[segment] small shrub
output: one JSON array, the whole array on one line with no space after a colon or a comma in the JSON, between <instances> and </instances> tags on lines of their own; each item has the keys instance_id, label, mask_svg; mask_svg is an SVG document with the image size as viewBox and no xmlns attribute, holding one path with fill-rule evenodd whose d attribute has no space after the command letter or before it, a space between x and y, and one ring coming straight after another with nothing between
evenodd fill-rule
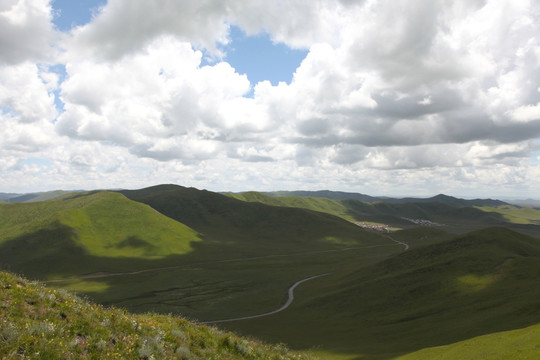
<instances>
[{"instance_id":1,"label":"small shrub","mask_svg":"<svg viewBox=\"0 0 540 360\"><path fill-rule=\"evenodd\" d=\"M180 346L176 349L175 353L178 358L182 360L188 360L192 359L190 351L188 348Z\"/></svg>"},{"instance_id":2,"label":"small shrub","mask_svg":"<svg viewBox=\"0 0 540 360\"><path fill-rule=\"evenodd\" d=\"M105 340L101 339L96 342L95 346L98 351L103 352L107 347L107 342Z\"/></svg>"},{"instance_id":3,"label":"small shrub","mask_svg":"<svg viewBox=\"0 0 540 360\"><path fill-rule=\"evenodd\" d=\"M17 339L19 335L19 333L17 329L12 323L7 323L9 324L2 324L3 326L0 332L0 337L3 341L10 342Z\"/></svg>"},{"instance_id":4,"label":"small shrub","mask_svg":"<svg viewBox=\"0 0 540 360\"><path fill-rule=\"evenodd\" d=\"M143 343L139 351L139 356L143 359L148 359L153 358L153 355L155 355L159 358L163 355L164 349L163 339L159 335L154 337L146 337L143 339Z\"/></svg>"},{"instance_id":5,"label":"small shrub","mask_svg":"<svg viewBox=\"0 0 540 360\"><path fill-rule=\"evenodd\" d=\"M183 340L187 337L186 336L183 331L177 329L173 329L171 332L171 335L176 338Z\"/></svg>"},{"instance_id":6,"label":"small shrub","mask_svg":"<svg viewBox=\"0 0 540 360\"><path fill-rule=\"evenodd\" d=\"M252 355L253 351L252 347L246 342L244 341L237 341L235 344L235 350L240 354L247 357Z\"/></svg>"},{"instance_id":7,"label":"small shrub","mask_svg":"<svg viewBox=\"0 0 540 360\"><path fill-rule=\"evenodd\" d=\"M36 336L41 336L48 337L54 334L55 329L55 325L52 323L45 321L41 321L43 322L36 323L31 325L28 330L31 335Z\"/></svg>"}]
</instances>

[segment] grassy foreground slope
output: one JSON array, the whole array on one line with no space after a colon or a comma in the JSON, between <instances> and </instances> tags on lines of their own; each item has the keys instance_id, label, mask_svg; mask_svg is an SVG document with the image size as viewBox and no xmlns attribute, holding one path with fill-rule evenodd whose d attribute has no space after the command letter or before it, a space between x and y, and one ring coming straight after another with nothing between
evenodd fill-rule
<instances>
[{"instance_id":1,"label":"grassy foreground slope","mask_svg":"<svg viewBox=\"0 0 540 360\"><path fill-rule=\"evenodd\" d=\"M449 345L424 349L398 358L395 360L475 360L479 359L500 360L516 359L529 360L535 360L540 358L540 323L523 329L501 332L477 337Z\"/></svg>"},{"instance_id":2,"label":"grassy foreground slope","mask_svg":"<svg viewBox=\"0 0 540 360\"><path fill-rule=\"evenodd\" d=\"M444 242L411 249L370 266L361 267L348 273L336 273L317 280L317 284L307 284L298 291L298 300L293 306L294 312L273 317L227 324L226 328L271 340L277 339L276 333L293 348L305 348L311 343L319 344L320 348L336 354L350 354L356 359L388 359L428 347L443 345L490 333L521 328L540 323L540 289L537 284L540 273L540 241L504 228L490 228L466 234Z\"/></svg>"},{"instance_id":3,"label":"grassy foreground slope","mask_svg":"<svg viewBox=\"0 0 540 360\"><path fill-rule=\"evenodd\" d=\"M185 254L193 250L192 244L200 240L198 234L192 229L157 212L148 206L132 201L117 193L107 192L98 192L65 200L28 203L4 204L0 206L0 266L31 275L52 273L79 274L91 271L100 271L99 266L109 259L111 263L118 259L132 259L147 260L160 259L173 255Z\"/></svg>"},{"instance_id":4,"label":"grassy foreground slope","mask_svg":"<svg viewBox=\"0 0 540 360\"><path fill-rule=\"evenodd\" d=\"M133 315L121 310L89 303L62 290L52 290L8 273L0 271L0 358L7 359L127 359L307 359L311 357L290 352L282 345L272 346L253 340L247 340L226 332L191 323L181 318L154 314Z\"/></svg>"}]
</instances>

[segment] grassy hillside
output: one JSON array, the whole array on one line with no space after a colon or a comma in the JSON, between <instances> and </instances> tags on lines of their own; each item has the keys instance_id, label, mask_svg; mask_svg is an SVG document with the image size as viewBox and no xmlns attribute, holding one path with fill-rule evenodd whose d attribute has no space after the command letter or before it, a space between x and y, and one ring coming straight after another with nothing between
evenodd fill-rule
<instances>
[{"instance_id":1,"label":"grassy hillside","mask_svg":"<svg viewBox=\"0 0 540 360\"><path fill-rule=\"evenodd\" d=\"M402 247L386 238L365 231L351 223L330 215L308 210L276 207L239 201L214 193L175 186L160 186L126 193L140 202L130 200L120 193L98 192L71 194L58 200L28 204L13 204L0 206L0 267L19 272L34 279L52 280L49 285L80 292L103 304L118 305L137 312L155 311L181 314L202 320L209 320L260 313L279 308L289 285L303 278L352 266L360 259L367 262L401 251Z\"/></svg>"},{"instance_id":2,"label":"grassy hillside","mask_svg":"<svg viewBox=\"0 0 540 360\"><path fill-rule=\"evenodd\" d=\"M62 290L52 290L8 273L0 272L0 302L2 309L0 316L0 358L5 359L37 358L44 359L239 359L311 359L311 356L291 353L282 345L272 346L253 340L247 340L226 332L191 323L181 318L154 314L133 315L122 310L89 303Z\"/></svg>"},{"instance_id":3,"label":"grassy hillside","mask_svg":"<svg viewBox=\"0 0 540 360\"><path fill-rule=\"evenodd\" d=\"M304 197L300 196L274 197L258 192L246 192L242 193L228 193L227 196L240 200L248 202L257 202L273 206L290 207L307 209L326 213L334 215L350 221L356 221L356 219L348 213L348 209L342 201L319 197Z\"/></svg>"},{"instance_id":4,"label":"grassy hillside","mask_svg":"<svg viewBox=\"0 0 540 360\"><path fill-rule=\"evenodd\" d=\"M80 274L86 271L100 271L99 265L109 259L111 263L116 259L159 259L174 255L184 254L193 251L192 244L201 240L195 231L180 223L160 214L148 206L129 200L120 194L108 192L99 192L93 194L60 201L51 201L31 203L4 204L0 206L0 266L33 275L59 272Z\"/></svg>"},{"instance_id":5,"label":"grassy hillside","mask_svg":"<svg viewBox=\"0 0 540 360\"><path fill-rule=\"evenodd\" d=\"M36 193L32 193L13 196L8 198L7 202L11 203L28 202L35 202L51 200L74 192L59 190L55 191L44 192Z\"/></svg>"},{"instance_id":6,"label":"grassy hillside","mask_svg":"<svg viewBox=\"0 0 540 360\"><path fill-rule=\"evenodd\" d=\"M507 221L500 213L488 212L469 206L464 206L462 201L452 202L448 200L441 202L435 202L443 196L432 198L433 201L402 203L374 202L370 203L354 200L335 200L318 197L284 196L275 197L255 192L226 195L243 201L256 202L277 206L309 209L335 215L349 221L370 222L384 224L398 228L409 228L417 226L408 219L419 219L428 220L434 223L441 224L443 230L458 233L463 233L495 225L504 225Z\"/></svg>"},{"instance_id":7,"label":"grassy hillside","mask_svg":"<svg viewBox=\"0 0 540 360\"><path fill-rule=\"evenodd\" d=\"M346 246L375 244L381 242L379 237L363 230L347 221L331 215L307 209L286 208L257 203L245 202L212 192L173 185L163 185L155 187L132 191L121 191L126 197L149 205L161 213L194 229L202 235L206 241L203 246L217 245L221 252L231 248L235 254L266 254L269 250L276 254L297 251L337 248Z\"/></svg>"},{"instance_id":8,"label":"grassy hillside","mask_svg":"<svg viewBox=\"0 0 540 360\"><path fill-rule=\"evenodd\" d=\"M490 333L520 328L540 323L540 290L536 284L540 273L540 240L502 228L490 228L458 236L450 233L496 224L508 224L501 214L468 207L460 209L442 204L391 204L304 198L272 198L256 193L244 194L242 200L206 191L172 185L163 185L134 191L78 193L47 202L0 205L0 266L54 282L48 285L80 292L105 305L116 305L137 313L153 312L178 314L203 321L220 320L269 312L283 305L289 287L297 281L323 273L328 275L304 283L295 290L295 300L287 310L269 317L223 323L218 327L259 337L268 342L283 342L298 350L318 348L323 358L388 359L429 347L447 344ZM392 221L404 225L402 230L383 235L366 231L351 223L350 219L388 223ZM402 217L432 220L446 226L418 227ZM408 251L393 239L410 245Z\"/></svg>"},{"instance_id":9,"label":"grassy hillside","mask_svg":"<svg viewBox=\"0 0 540 360\"><path fill-rule=\"evenodd\" d=\"M444 346L425 349L398 358L395 360L456 360L454 359L467 360L487 359L494 360L521 359L526 360L535 360L540 358L540 323L523 329L501 332L477 337L460 342Z\"/></svg>"},{"instance_id":10,"label":"grassy hillside","mask_svg":"<svg viewBox=\"0 0 540 360\"><path fill-rule=\"evenodd\" d=\"M482 199L467 200L441 194L428 198L413 198L409 197L405 198L375 197L359 193L354 193L334 191L323 190L321 191L287 191L267 192L263 194L273 197L309 197L324 198L336 200L352 200L370 203L383 202L395 204L400 203L432 203L434 202L457 207L488 206L499 206L508 204L500 200Z\"/></svg>"},{"instance_id":11,"label":"grassy hillside","mask_svg":"<svg viewBox=\"0 0 540 360\"><path fill-rule=\"evenodd\" d=\"M529 207L521 207L509 205L503 205L505 206L491 207L478 207L481 211L500 214L509 222L517 224L531 224L540 225L540 210Z\"/></svg>"},{"instance_id":12,"label":"grassy hillside","mask_svg":"<svg viewBox=\"0 0 540 360\"><path fill-rule=\"evenodd\" d=\"M336 273L320 279L316 284L306 284L298 293L299 299L291 313L263 319L227 324L226 328L268 339L286 339L287 343L296 348L305 348L309 342L319 344L320 348L336 354L351 354L356 359L387 359L424 348L446 344L490 333L520 328L540 322L540 288L536 285L540 274L540 241L503 228L491 228L467 234L451 240L415 248L372 265L361 267L349 273Z\"/></svg>"}]
</instances>

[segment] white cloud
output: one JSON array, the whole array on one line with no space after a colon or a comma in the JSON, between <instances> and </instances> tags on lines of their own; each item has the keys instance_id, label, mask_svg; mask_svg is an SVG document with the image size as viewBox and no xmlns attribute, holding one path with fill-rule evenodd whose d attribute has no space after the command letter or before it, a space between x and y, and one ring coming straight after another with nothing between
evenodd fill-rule
<instances>
[{"instance_id":1,"label":"white cloud","mask_svg":"<svg viewBox=\"0 0 540 360\"><path fill-rule=\"evenodd\" d=\"M54 29L51 22L52 16L51 7L48 1L38 0L27 0L23 1L13 0L4 0L0 5L0 64L15 64L29 60L38 60L46 58L50 55L52 48L52 44L56 36Z\"/></svg>"},{"instance_id":2,"label":"white cloud","mask_svg":"<svg viewBox=\"0 0 540 360\"><path fill-rule=\"evenodd\" d=\"M4 186L24 172L23 159L38 151L51 162L47 167L27 167L28 172L47 174L58 183L85 184L89 187L149 185L158 182L174 182L219 190L294 188L328 188L390 194L395 186L410 192L425 192L444 182L444 190L457 192L461 187L478 191L492 183L499 189L516 192L534 187L538 165L529 163L534 141L540 138L540 6L533 0L446 1L442 0L353 1L321 0L272 1L252 0L157 1L111 0L86 24L58 37L53 30L50 4L42 0L6 0L0 7L0 90L1 124L7 129L0 141L0 164ZM227 63L219 61L232 24L253 35L265 30L273 41L310 50L289 84L272 85L268 81L252 84ZM53 64L51 44L64 50L55 61L66 67L65 81L41 63ZM54 93L59 87L64 110L60 115L54 107ZM210 66L201 66L202 57L210 54L216 61ZM244 97L253 88L253 98Z\"/></svg>"},{"instance_id":3,"label":"white cloud","mask_svg":"<svg viewBox=\"0 0 540 360\"><path fill-rule=\"evenodd\" d=\"M62 95L66 104L64 113L58 118L57 129L61 134L80 139L111 142L128 148L141 156L165 160L176 158L190 160L214 156L217 150L215 138L248 136L249 132L260 131L265 127L263 118L255 125L250 117L257 105L252 100L241 97L249 90L250 85L246 77L238 74L226 63L200 67L201 53L192 49L191 45L168 36L156 39L132 57L127 57L112 61L90 59L84 62L68 62L66 67L68 75L62 86Z\"/></svg>"},{"instance_id":4,"label":"white cloud","mask_svg":"<svg viewBox=\"0 0 540 360\"><path fill-rule=\"evenodd\" d=\"M23 123L29 123L44 120L53 121L57 113L54 103L54 95L50 92L55 86L55 75L50 73L45 70L40 70L37 65L27 62L21 64L1 67L0 68L0 106L11 111L14 118Z\"/></svg>"}]
</instances>

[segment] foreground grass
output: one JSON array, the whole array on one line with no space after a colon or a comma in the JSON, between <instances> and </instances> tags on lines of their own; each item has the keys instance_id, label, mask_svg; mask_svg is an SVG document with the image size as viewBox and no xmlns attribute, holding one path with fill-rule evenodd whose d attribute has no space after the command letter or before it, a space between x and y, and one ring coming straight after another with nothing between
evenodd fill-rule
<instances>
[{"instance_id":1,"label":"foreground grass","mask_svg":"<svg viewBox=\"0 0 540 360\"><path fill-rule=\"evenodd\" d=\"M395 360L452 360L456 359L465 360L487 359L496 360L518 359L529 360L540 359L540 324L522 329L491 334L477 337L464 341L449 345L425 349L400 357Z\"/></svg>"},{"instance_id":2,"label":"foreground grass","mask_svg":"<svg viewBox=\"0 0 540 360\"><path fill-rule=\"evenodd\" d=\"M35 282L30 282L9 273L0 272L0 358L5 359L237 359L311 359L308 355L290 353L284 345L268 345L257 341L243 339L229 332L225 332L192 323L177 317L153 314L133 315L121 310L89 303L62 290L51 290Z\"/></svg>"}]
</instances>

